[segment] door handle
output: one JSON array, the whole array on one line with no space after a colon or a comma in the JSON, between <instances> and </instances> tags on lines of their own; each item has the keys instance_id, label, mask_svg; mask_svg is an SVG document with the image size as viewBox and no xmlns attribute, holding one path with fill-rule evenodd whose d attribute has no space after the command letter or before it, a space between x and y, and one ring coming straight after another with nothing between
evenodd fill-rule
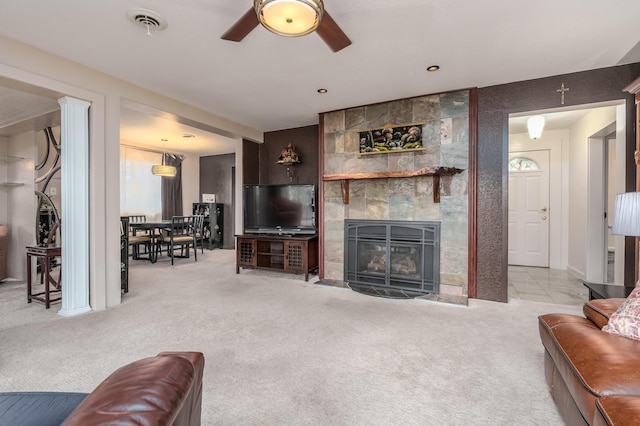
<instances>
[{"instance_id":1,"label":"door handle","mask_svg":"<svg viewBox=\"0 0 640 426\"><path fill-rule=\"evenodd\" d=\"M541 218L542 220L546 220L547 218L547 216L542 216Z\"/></svg>"},{"instance_id":2,"label":"door handle","mask_svg":"<svg viewBox=\"0 0 640 426\"><path fill-rule=\"evenodd\" d=\"M544 207L539 210L542 212L546 212L547 211L547 207Z\"/></svg>"}]
</instances>

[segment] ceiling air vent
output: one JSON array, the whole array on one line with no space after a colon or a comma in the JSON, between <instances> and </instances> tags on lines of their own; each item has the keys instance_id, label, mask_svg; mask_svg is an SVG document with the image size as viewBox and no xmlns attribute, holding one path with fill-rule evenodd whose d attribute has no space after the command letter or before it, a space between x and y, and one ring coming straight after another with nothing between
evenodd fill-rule
<instances>
[{"instance_id":1,"label":"ceiling air vent","mask_svg":"<svg viewBox=\"0 0 640 426\"><path fill-rule=\"evenodd\" d=\"M147 9L138 8L128 10L126 15L129 20L135 24L144 28L148 31L159 31L165 29L167 26L167 22L161 17L157 13Z\"/></svg>"}]
</instances>

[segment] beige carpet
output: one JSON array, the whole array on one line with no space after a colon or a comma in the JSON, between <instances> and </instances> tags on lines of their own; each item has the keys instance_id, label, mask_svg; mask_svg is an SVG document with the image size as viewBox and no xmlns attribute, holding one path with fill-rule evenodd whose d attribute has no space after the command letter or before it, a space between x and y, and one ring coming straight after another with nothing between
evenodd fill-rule
<instances>
[{"instance_id":1,"label":"beige carpet","mask_svg":"<svg viewBox=\"0 0 640 426\"><path fill-rule=\"evenodd\" d=\"M121 306L68 319L57 315L58 305L48 311L39 303L27 304L24 283L0 283L0 391L55 390L89 392L114 369L131 361L169 350L204 351L206 362L204 381L203 425L558 425L562 423L545 384L543 369L543 349L538 336L537 315L549 312L581 313L580 308L514 300L508 304L471 300L468 307L421 300L395 300L370 297L345 289L305 283L302 276L248 271L235 275L235 252L226 250L205 251L196 264L192 259L179 259L173 268L165 258L153 266L145 261L132 261L130 290Z\"/></svg>"}]
</instances>

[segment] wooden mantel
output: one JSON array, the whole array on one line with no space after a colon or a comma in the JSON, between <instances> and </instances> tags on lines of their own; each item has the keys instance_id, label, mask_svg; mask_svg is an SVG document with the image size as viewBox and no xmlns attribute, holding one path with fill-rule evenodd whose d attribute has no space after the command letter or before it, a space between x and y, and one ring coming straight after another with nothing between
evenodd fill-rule
<instances>
[{"instance_id":1,"label":"wooden mantel","mask_svg":"<svg viewBox=\"0 0 640 426\"><path fill-rule=\"evenodd\" d=\"M465 170L452 167L426 167L421 169L413 171L384 172L366 173L327 174L323 176L323 181L341 181L343 204L349 204L349 184L350 180L372 179L391 178L404 178L420 176L433 176L433 189L434 203L440 203L440 176L452 176L460 173Z\"/></svg>"}]
</instances>

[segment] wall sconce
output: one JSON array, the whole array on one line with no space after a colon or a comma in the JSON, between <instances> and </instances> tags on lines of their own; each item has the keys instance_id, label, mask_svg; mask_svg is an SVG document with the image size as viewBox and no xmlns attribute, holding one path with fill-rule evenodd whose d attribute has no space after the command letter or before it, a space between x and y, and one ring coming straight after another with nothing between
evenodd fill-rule
<instances>
[{"instance_id":1,"label":"wall sconce","mask_svg":"<svg viewBox=\"0 0 640 426\"><path fill-rule=\"evenodd\" d=\"M299 155L296 153L295 148L292 144L288 144L288 146L282 150L277 163L283 165L287 167L286 172L291 182L293 179L293 171L291 167L296 164L300 164L301 162Z\"/></svg>"},{"instance_id":2,"label":"wall sconce","mask_svg":"<svg viewBox=\"0 0 640 426\"><path fill-rule=\"evenodd\" d=\"M540 138L545 124L545 118L540 115L530 117L527 121L527 126L530 138L536 140Z\"/></svg>"}]
</instances>

